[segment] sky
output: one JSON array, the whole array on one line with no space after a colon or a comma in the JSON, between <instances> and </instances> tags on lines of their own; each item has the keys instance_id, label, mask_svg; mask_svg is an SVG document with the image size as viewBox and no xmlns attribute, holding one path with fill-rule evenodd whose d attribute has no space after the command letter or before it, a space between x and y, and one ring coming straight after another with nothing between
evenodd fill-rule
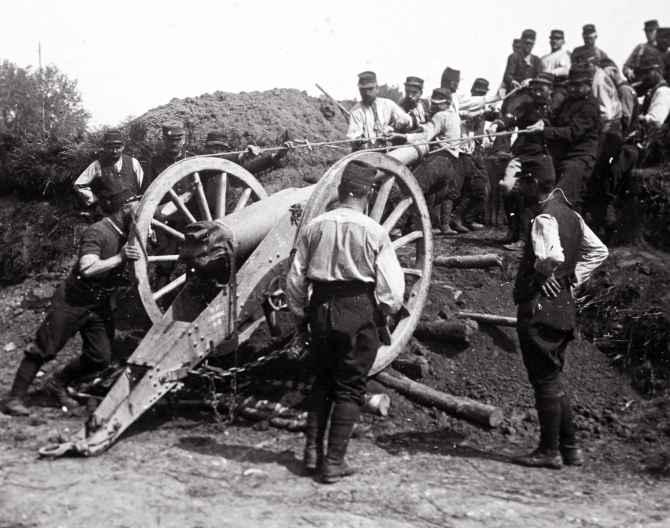
<instances>
[{"instance_id":1,"label":"sky","mask_svg":"<svg viewBox=\"0 0 670 528\"><path fill-rule=\"evenodd\" d=\"M42 43L42 64L52 64L78 82L85 108L92 114L90 126L115 125L130 116L137 116L176 97L191 97L218 90L233 92L295 87L317 96L317 82L339 100L357 97L357 73L366 70L376 71L379 82L401 86L408 74L424 78L426 95L438 85L445 66L462 70L462 90L467 91L475 77L487 77L495 90L500 82L512 40L526 28L536 29L538 36L534 54L547 54L550 29L564 29L568 48L581 44L581 26L586 23L595 23L599 35L597 44L621 65L635 44L644 41L643 21L656 17L664 25L670 25L669 0L571 0L550 2L546 0L399 1L351 0L312 1L281 0L97 1L67 0L52 1L22 0L2 6L3 27L0 33L0 58L23 66L38 65L38 43Z\"/></svg>"}]
</instances>

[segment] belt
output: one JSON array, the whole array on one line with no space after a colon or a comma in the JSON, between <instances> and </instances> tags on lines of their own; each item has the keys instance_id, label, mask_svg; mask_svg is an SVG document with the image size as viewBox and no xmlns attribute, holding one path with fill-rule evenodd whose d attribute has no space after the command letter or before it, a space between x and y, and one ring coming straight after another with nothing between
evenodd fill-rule
<instances>
[{"instance_id":1,"label":"belt","mask_svg":"<svg viewBox=\"0 0 670 528\"><path fill-rule=\"evenodd\" d=\"M313 289L312 301L318 303L336 297L353 297L361 295L371 295L374 291L375 283L359 281L312 281Z\"/></svg>"}]
</instances>

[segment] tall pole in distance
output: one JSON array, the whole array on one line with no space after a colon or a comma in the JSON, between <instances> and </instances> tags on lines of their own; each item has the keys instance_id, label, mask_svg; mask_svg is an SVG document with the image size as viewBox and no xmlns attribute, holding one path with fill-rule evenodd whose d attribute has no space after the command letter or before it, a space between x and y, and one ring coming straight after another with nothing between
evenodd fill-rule
<instances>
[{"instance_id":1,"label":"tall pole in distance","mask_svg":"<svg viewBox=\"0 0 670 528\"><path fill-rule=\"evenodd\" d=\"M42 58L42 54L41 41L38 41L38 52L39 82L39 86L41 106L41 120L42 130L43 134L46 134L45 113L45 107L44 86L43 79Z\"/></svg>"}]
</instances>

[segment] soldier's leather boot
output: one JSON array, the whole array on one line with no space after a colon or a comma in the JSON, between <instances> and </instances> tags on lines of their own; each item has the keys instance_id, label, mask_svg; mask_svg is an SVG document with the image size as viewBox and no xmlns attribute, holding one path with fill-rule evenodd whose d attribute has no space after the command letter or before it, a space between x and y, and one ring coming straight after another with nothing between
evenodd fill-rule
<instances>
[{"instance_id":1,"label":"soldier's leather boot","mask_svg":"<svg viewBox=\"0 0 670 528\"><path fill-rule=\"evenodd\" d=\"M306 423L305 436L305 444L303 456L303 463L305 471L309 473L320 471L323 465L324 455L324 437L331 405L329 401L325 400L314 405L314 408L308 412Z\"/></svg>"},{"instance_id":2,"label":"soldier's leather boot","mask_svg":"<svg viewBox=\"0 0 670 528\"><path fill-rule=\"evenodd\" d=\"M581 466L584 462L584 456L582 451L578 446L576 438L576 429L574 423L572 408L569 397L565 394L561 398L561 407L560 440L559 447L562 458L564 464L570 466Z\"/></svg>"},{"instance_id":3,"label":"soldier's leather boot","mask_svg":"<svg viewBox=\"0 0 670 528\"><path fill-rule=\"evenodd\" d=\"M581 449L575 445L563 445L560 447L560 451L563 463L567 466L582 466L584 463L584 455L582 449Z\"/></svg>"},{"instance_id":4,"label":"soldier's leather boot","mask_svg":"<svg viewBox=\"0 0 670 528\"><path fill-rule=\"evenodd\" d=\"M559 448L559 438L562 415L562 402L560 396L546 396L536 397L536 405L540 427L540 440L539 447L531 453L516 458L516 462L522 465L533 467L543 467L551 469L561 469L563 465Z\"/></svg>"},{"instance_id":5,"label":"soldier's leather boot","mask_svg":"<svg viewBox=\"0 0 670 528\"><path fill-rule=\"evenodd\" d=\"M451 221L453 206L453 202L450 200L446 200L441 204L440 225L440 230L442 234L448 236L458 234L450 225Z\"/></svg>"},{"instance_id":6,"label":"soldier's leather boot","mask_svg":"<svg viewBox=\"0 0 670 528\"><path fill-rule=\"evenodd\" d=\"M327 483L333 483L338 481L347 476L354 474L355 470L349 466L345 461L345 457L348 445L354 425L358 419L360 412L360 408L357 403L348 401L334 403L332 412L328 442L328 448L321 475L322 482Z\"/></svg>"},{"instance_id":7,"label":"soldier's leather boot","mask_svg":"<svg viewBox=\"0 0 670 528\"><path fill-rule=\"evenodd\" d=\"M450 224L451 226L456 232L461 233L466 233L470 232L470 229L469 229L463 224L461 219L457 216L456 216L451 220Z\"/></svg>"},{"instance_id":8,"label":"soldier's leather boot","mask_svg":"<svg viewBox=\"0 0 670 528\"><path fill-rule=\"evenodd\" d=\"M515 458L515 461L519 464L529 467L539 467L553 469L561 469L563 465L560 453L558 451L545 451L539 448L528 454L520 456Z\"/></svg>"},{"instance_id":9,"label":"soldier's leather boot","mask_svg":"<svg viewBox=\"0 0 670 528\"><path fill-rule=\"evenodd\" d=\"M2 411L7 414L15 416L27 416L31 413L25 404L25 400L29 387L43 363L42 359L29 355L25 355L20 364L18 369L8 398L2 405Z\"/></svg>"},{"instance_id":10,"label":"soldier's leather boot","mask_svg":"<svg viewBox=\"0 0 670 528\"><path fill-rule=\"evenodd\" d=\"M60 406L72 410L78 409L80 406L79 402L69 396L67 389L69 383L91 372L91 364L86 365L82 358L74 358L61 369L56 372L46 384L46 388L56 400Z\"/></svg>"}]
</instances>

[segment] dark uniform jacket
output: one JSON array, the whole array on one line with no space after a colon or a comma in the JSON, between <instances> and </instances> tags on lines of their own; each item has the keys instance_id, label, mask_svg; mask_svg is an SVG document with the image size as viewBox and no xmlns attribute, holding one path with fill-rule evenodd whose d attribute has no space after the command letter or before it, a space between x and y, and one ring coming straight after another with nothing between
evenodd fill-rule
<instances>
[{"instance_id":1,"label":"dark uniform jacket","mask_svg":"<svg viewBox=\"0 0 670 528\"><path fill-rule=\"evenodd\" d=\"M586 97L578 99L567 99L552 118L551 126L544 129L543 136L555 163L568 159L587 157L595 159L597 150L600 128L600 118L598 102L592 94L588 94Z\"/></svg>"},{"instance_id":2,"label":"dark uniform jacket","mask_svg":"<svg viewBox=\"0 0 670 528\"><path fill-rule=\"evenodd\" d=\"M126 240L125 234L121 233L108 217L103 219L89 226L84 232L81 239L78 257L70 274L65 281L65 299L67 303L76 306L103 306L107 304L111 295L122 282L123 267L119 266L105 273L88 278L81 275L79 271L79 259L84 255L90 254L96 255L102 260L109 258L119 253Z\"/></svg>"},{"instance_id":3,"label":"dark uniform jacket","mask_svg":"<svg viewBox=\"0 0 670 528\"><path fill-rule=\"evenodd\" d=\"M503 78L503 84L507 91L513 90L512 81L521 82L527 79L535 78L541 71L541 59L535 55L530 54L530 65L520 53L511 53L508 58L507 64Z\"/></svg>"},{"instance_id":4,"label":"dark uniform jacket","mask_svg":"<svg viewBox=\"0 0 670 528\"><path fill-rule=\"evenodd\" d=\"M520 105L513 116L506 116L504 119L505 127L509 129L516 127L523 129L535 123L539 120L548 120L550 112L548 104L540 104L534 101L530 101ZM546 153L546 148L543 134L520 134L512 146L512 152L515 156L520 157L533 156Z\"/></svg>"},{"instance_id":5,"label":"dark uniform jacket","mask_svg":"<svg viewBox=\"0 0 670 528\"><path fill-rule=\"evenodd\" d=\"M548 214L554 217L558 223L560 243L563 249L565 261L553 272L555 277L561 285L561 291L557 298L551 299L541 295L541 287L546 277L534 269L535 258L533 246L529 233L522 258L520 262L513 293L514 302L519 305L519 323L541 324L560 330L574 330L576 322L576 311L570 286L575 280L575 270L578 260L583 233L579 217L563 198L561 193L554 193L545 203L541 204L538 214Z\"/></svg>"}]
</instances>

